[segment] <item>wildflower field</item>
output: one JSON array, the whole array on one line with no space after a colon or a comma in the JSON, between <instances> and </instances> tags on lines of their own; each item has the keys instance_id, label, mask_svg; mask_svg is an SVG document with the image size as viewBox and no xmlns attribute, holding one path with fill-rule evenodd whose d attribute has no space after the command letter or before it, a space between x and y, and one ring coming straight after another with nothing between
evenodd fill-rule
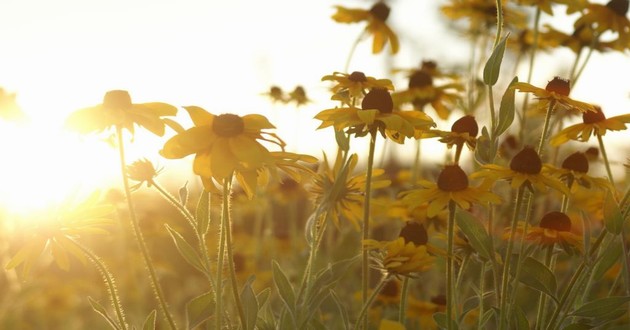
<instances>
[{"instance_id":1,"label":"wildflower field","mask_svg":"<svg viewBox=\"0 0 630 330\"><path fill-rule=\"evenodd\" d=\"M78 139L93 138L111 151L117 179L101 189L63 197L64 202L28 221L15 220L7 210L0 211L0 329L423 329L628 329L630 325L630 191L628 133L630 109L604 109L604 100L586 99L573 92L590 66L611 56L628 56L630 48L629 0L444 0L435 13L470 49L465 62L454 64L418 53L416 67L400 67L393 56L408 46L394 19L397 1L340 2L330 8L330 17L340 31L358 25L360 33L336 54L345 66L332 68L313 83L327 92L321 100L298 82L292 91L276 85L261 86L259 94L241 96L265 99L268 109L249 109L246 114L226 113L212 104L172 104L159 99L136 101L131 90L105 89L103 98L69 113L62 127ZM271 110L279 108L316 122L315 131L331 137L318 153L304 153L276 128L283 115ZM18 129L28 124L16 92L0 89L0 129ZM591 88L605 91L609 85L624 85L630 98L630 60L623 66L602 74ZM159 153L131 157L130 150L146 138L160 143ZM358 58L386 58L387 68L358 67ZM572 59L554 70L541 61L559 55ZM304 128L293 126L295 135L310 135ZM532 80L542 70L547 77L541 81ZM164 178L172 165L178 174ZM47 171L44 156L38 171ZM37 178L28 184L38 191ZM569 22L558 28L555 21Z\"/></svg>"}]
</instances>

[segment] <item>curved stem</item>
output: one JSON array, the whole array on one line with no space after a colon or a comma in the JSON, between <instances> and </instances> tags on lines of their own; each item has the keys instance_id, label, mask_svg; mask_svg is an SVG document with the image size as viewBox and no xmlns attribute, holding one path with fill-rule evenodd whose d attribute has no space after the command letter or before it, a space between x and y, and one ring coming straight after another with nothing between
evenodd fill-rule
<instances>
[{"instance_id":1,"label":"curved stem","mask_svg":"<svg viewBox=\"0 0 630 330\"><path fill-rule=\"evenodd\" d=\"M127 325L124 318L124 312L121 305L120 300L117 294L117 290L114 279L112 275L107 268L104 262L95 253L72 238L68 238L68 240L81 250L93 263L98 269L102 276L105 281L112 305L114 308L121 329L125 330L127 329Z\"/></svg>"},{"instance_id":2,"label":"curved stem","mask_svg":"<svg viewBox=\"0 0 630 330\"><path fill-rule=\"evenodd\" d=\"M366 31L364 29L355 41L352 46L349 53L344 66L344 73L348 72L351 60L358 45L365 35Z\"/></svg>"},{"instance_id":3,"label":"curved stem","mask_svg":"<svg viewBox=\"0 0 630 330\"><path fill-rule=\"evenodd\" d=\"M356 330L360 329L360 325L362 324L361 320L367 318L367 312L369 308L373 302L387 282L390 276L385 275L381 280L370 296L364 303L354 328ZM369 329L364 327L363 330L367 330Z\"/></svg>"},{"instance_id":4,"label":"curved stem","mask_svg":"<svg viewBox=\"0 0 630 330\"><path fill-rule=\"evenodd\" d=\"M603 142L602 136L598 133L594 134L597 136L598 142L604 162L608 177L608 178L610 182L613 187L615 186L615 183L611 169L605 146Z\"/></svg>"},{"instance_id":5,"label":"curved stem","mask_svg":"<svg viewBox=\"0 0 630 330\"><path fill-rule=\"evenodd\" d=\"M225 242L227 253L229 273L234 299L240 319L242 327L245 327L246 321L244 310L238 291L239 288L234 265L232 241L232 236L230 206L230 198L232 177L230 174L229 178L224 181L223 190L223 204L222 209L225 216L222 220L222 231L225 231Z\"/></svg>"},{"instance_id":6,"label":"curved stem","mask_svg":"<svg viewBox=\"0 0 630 330\"><path fill-rule=\"evenodd\" d=\"M454 201L450 200L448 206L447 237L447 254L446 281L447 279L446 288L446 307L447 329L453 329L453 320L455 296L454 287L454 278L453 274L454 270L454 259L453 255L454 235L455 216L456 206Z\"/></svg>"},{"instance_id":7,"label":"curved stem","mask_svg":"<svg viewBox=\"0 0 630 330\"><path fill-rule=\"evenodd\" d=\"M177 329L177 327L166 303L162 289L157 278L157 276L142 233L138 221L135 210L135 206L132 199L125 158L125 154L122 128L119 125L116 129L117 131L117 135L119 155L124 188L128 206L133 232L142 255L149 274L151 283L160 306L166 318L171 329Z\"/></svg>"},{"instance_id":8,"label":"curved stem","mask_svg":"<svg viewBox=\"0 0 630 330\"><path fill-rule=\"evenodd\" d=\"M375 129L370 130L370 138L366 178L363 214L363 221L362 240L367 240L369 237L370 229L369 225L370 219L370 207L371 193L372 173L374 158L376 138L377 134ZM369 281L369 262L367 249L361 248L362 252L362 300L363 304L367 304ZM366 316L362 321L364 329L368 330L369 321Z\"/></svg>"},{"instance_id":9,"label":"curved stem","mask_svg":"<svg viewBox=\"0 0 630 330\"><path fill-rule=\"evenodd\" d=\"M547 131L549 127L552 111L553 113L553 109L555 106L555 100L553 99L549 102L549 106L547 110L544 122L540 139L537 151L538 155L542 158L542 154L543 148L545 144L547 135Z\"/></svg>"}]
</instances>

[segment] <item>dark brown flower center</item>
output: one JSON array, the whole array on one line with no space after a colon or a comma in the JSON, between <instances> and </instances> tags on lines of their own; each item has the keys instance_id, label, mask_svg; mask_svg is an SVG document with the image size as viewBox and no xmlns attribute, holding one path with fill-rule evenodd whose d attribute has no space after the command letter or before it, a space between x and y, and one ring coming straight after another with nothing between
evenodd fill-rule
<instances>
[{"instance_id":1,"label":"dark brown flower center","mask_svg":"<svg viewBox=\"0 0 630 330\"><path fill-rule=\"evenodd\" d=\"M599 149L595 147L590 147L585 151L585 155L589 158L593 159L597 159L599 155Z\"/></svg>"},{"instance_id":2,"label":"dark brown flower center","mask_svg":"<svg viewBox=\"0 0 630 330\"><path fill-rule=\"evenodd\" d=\"M563 79L559 77L555 76L551 81L549 81L545 89L550 92L554 92L561 95L566 96L568 96L570 92L570 84L569 80Z\"/></svg>"},{"instance_id":3,"label":"dark brown flower center","mask_svg":"<svg viewBox=\"0 0 630 330\"><path fill-rule=\"evenodd\" d=\"M563 169L566 169L582 173L587 173L589 169L589 163L584 153L580 152L575 152L566 158L561 165Z\"/></svg>"},{"instance_id":4,"label":"dark brown flower center","mask_svg":"<svg viewBox=\"0 0 630 330\"><path fill-rule=\"evenodd\" d=\"M476 137L478 133L478 125L474 117L470 115L466 115L454 122L451 128L451 132L462 133L468 133L471 137Z\"/></svg>"},{"instance_id":5,"label":"dark brown flower center","mask_svg":"<svg viewBox=\"0 0 630 330\"><path fill-rule=\"evenodd\" d=\"M436 305L445 306L447 302L447 299L445 295L443 294L442 294L432 297L430 301Z\"/></svg>"},{"instance_id":6,"label":"dark brown flower center","mask_svg":"<svg viewBox=\"0 0 630 330\"><path fill-rule=\"evenodd\" d=\"M605 120L606 118L602 110L599 106L595 106L595 112L591 111L587 111L583 113L583 123L586 124L592 124L600 122Z\"/></svg>"},{"instance_id":7,"label":"dark brown flower center","mask_svg":"<svg viewBox=\"0 0 630 330\"><path fill-rule=\"evenodd\" d=\"M390 13L390 7L386 5L386 4L382 2L378 2L370 9L370 13L375 17L381 21L386 21Z\"/></svg>"},{"instance_id":8,"label":"dark brown flower center","mask_svg":"<svg viewBox=\"0 0 630 330\"><path fill-rule=\"evenodd\" d=\"M103 104L104 108L115 109L129 110L132 106L131 98L128 92L124 90L113 90L107 92L104 97Z\"/></svg>"},{"instance_id":9,"label":"dark brown flower center","mask_svg":"<svg viewBox=\"0 0 630 330\"><path fill-rule=\"evenodd\" d=\"M390 297L398 297L400 292L400 290L399 285L394 281L392 280L387 282L380 292L380 295Z\"/></svg>"},{"instance_id":10,"label":"dark brown flower center","mask_svg":"<svg viewBox=\"0 0 630 330\"><path fill-rule=\"evenodd\" d=\"M416 71L410 76L408 86L410 88L420 88L430 86L433 84L433 80L430 74L426 72L423 70L420 70Z\"/></svg>"},{"instance_id":11,"label":"dark brown flower center","mask_svg":"<svg viewBox=\"0 0 630 330\"><path fill-rule=\"evenodd\" d=\"M386 89L382 88L372 88L366 95L363 100L361 105L363 110L370 109L376 109L383 113L393 113L393 102L392 98L390 94Z\"/></svg>"},{"instance_id":12,"label":"dark brown flower center","mask_svg":"<svg viewBox=\"0 0 630 330\"><path fill-rule=\"evenodd\" d=\"M464 189L468 188L468 178L465 172L457 165L447 165L442 171L438 177L437 184L438 188L443 191L447 191L451 192L464 190Z\"/></svg>"},{"instance_id":13,"label":"dark brown flower center","mask_svg":"<svg viewBox=\"0 0 630 330\"><path fill-rule=\"evenodd\" d=\"M548 213L544 215L540 222L539 227L549 229L553 229L558 231L567 232L571 231L571 221L569 217L565 214L557 211L553 211Z\"/></svg>"},{"instance_id":14,"label":"dark brown flower center","mask_svg":"<svg viewBox=\"0 0 630 330\"><path fill-rule=\"evenodd\" d=\"M432 72L437 69L437 64L435 61L427 60L426 61L422 61L421 66L421 70L427 70L428 72Z\"/></svg>"},{"instance_id":15,"label":"dark brown flower center","mask_svg":"<svg viewBox=\"0 0 630 330\"><path fill-rule=\"evenodd\" d=\"M616 14L620 16L625 17L628 12L630 0L612 0L605 5L610 9Z\"/></svg>"},{"instance_id":16,"label":"dark brown flower center","mask_svg":"<svg viewBox=\"0 0 630 330\"><path fill-rule=\"evenodd\" d=\"M368 80L363 72L355 71L349 75L348 79L354 82L364 82Z\"/></svg>"},{"instance_id":17,"label":"dark brown flower center","mask_svg":"<svg viewBox=\"0 0 630 330\"><path fill-rule=\"evenodd\" d=\"M510 163L510 168L514 171L521 173L528 174L539 174L542 168L542 162L538 154L532 147L526 146L518 153L513 157Z\"/></svg>"},{"instance_id":18,"label":"dark brown flower center","mask_svg":"<svg viewBox=\"0 0 630 330\"><path fill-rule=\"evenodd\" d=\"M244 132L244 121L240 116L232 114L222 114L214 118L212 125L213 132L222 137L234 137Z\"/></svg>"},{"instance_id":19,"label":"dark brown flower center","mask_svg":"<svg viewBox=\"0 0 630 330\"><path fill-rule=\"evenodd\" d=\"M428 235L426 230L422 224L415 222L408 222L401 230L399 236L403 238L406 243L412 242L414 245L418 246L422 245L426 245L428 241Z\"/></svg>"}]
</instances>

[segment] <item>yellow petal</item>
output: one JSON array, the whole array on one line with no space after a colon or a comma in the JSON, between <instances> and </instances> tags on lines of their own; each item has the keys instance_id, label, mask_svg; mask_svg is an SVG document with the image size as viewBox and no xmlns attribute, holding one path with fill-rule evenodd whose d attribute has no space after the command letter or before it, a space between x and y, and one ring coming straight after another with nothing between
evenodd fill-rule
<instances>
[{"instance_id":1,"label":"yellow petal","mask_svg":"<svg viewBox=\"0 0 630 330\"><path fill-rule=\"evenodd\" d=\"M212 133L210 126L199 126L197 127L193 127L174 136L166 142L162 150L160 150L160 154L164 157L170 159L178 159L205 149L209 149L216 138L216 135Z\"/></svg>"},{"instance_id":2,"label":"yellow petal","mask_svg":"<svg viewBox=\"0 0 630 330\"><path fill-rule=\"evenodd\" d=\"M202 108L197 106L186 106L182 108L184 108L188 113L195 126L207 126L211 127L213 121L214 115L213 115Z\"/></svg>"},{"instance_id":3,"label":"yellow petal","mask_svg":"<svg viewBox=\"0 0 630 330\"><path fill-rule=\"evenodd\" d=\"M379 112L379 110L373 109L369 109L367 110L361 110L356 112L357 115L360 120L364 123L368 125L372 125L373 124L376 117Z\"/></svg>"}]
</instances>

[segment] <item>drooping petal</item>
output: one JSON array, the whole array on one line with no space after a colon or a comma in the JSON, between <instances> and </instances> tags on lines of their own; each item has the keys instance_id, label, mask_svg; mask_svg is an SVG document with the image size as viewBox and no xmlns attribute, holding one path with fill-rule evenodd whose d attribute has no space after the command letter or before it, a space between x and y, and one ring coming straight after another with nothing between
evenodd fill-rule
<instances>
[{"instance_id":1,"label":"drooping petal","mask_svg":"<svg viewBox=\"0 0 630 330\"><path fill-rule=\"evenodd\" d=\"M211 130L210 126L196 126L198 127L193 127L185 131L174 136L166 142L160 153L164 158L175 159L182 158L188 155L202 151L210 148L216 139L216 135Z\"/></svg>"},{"instance_id":2,"label":"drooping petal","mask_svg":"<svg viewBox=\"0 0 630 330\"><path fill-rule=\"evenodd\" d=\"M205 126L212 127L212 123L213 121L214 115L208 112L202 108L197 106L186 106L182 108L184 108L188 113L195 126Z\"/></svg>"}]
</instances>

